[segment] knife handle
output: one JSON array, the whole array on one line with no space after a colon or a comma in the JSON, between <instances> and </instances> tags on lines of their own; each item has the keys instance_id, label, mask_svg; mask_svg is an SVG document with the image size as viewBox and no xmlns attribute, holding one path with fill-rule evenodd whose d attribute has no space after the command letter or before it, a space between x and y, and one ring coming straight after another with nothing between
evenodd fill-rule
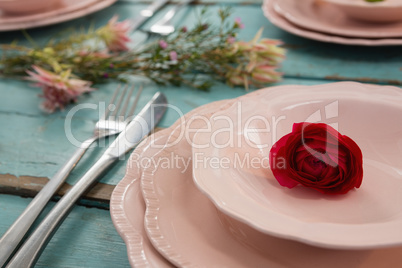
<instances>
[{"instance_id":1,"label":"knife handle","mask_svg":"<svg viewBox=\"0 0 402 268\"><path fill-rule=\"evenodd\" d=\"M186 5L195 0L183 0L181 1L166 13L164 17L153 25L158 25L167 23L168 22L172 19L178 10L179 10ZM152 30L152 25L151 28Z\"/></svg>"},{"instance_id":2,"label":"knife handle","mask_svg":"<svg viewBox=\"0 0 402 268\"><path fill-rule=\"evenodd\" d=\"M107 169L117 158L112 157L108 154L104 154L70 190L58 201L54 207L35 230L29 237L23 245L10 261L6 267L10 268L33 267L45 247L55 231L56 231L80 196L93 184L101 173Z\"/></svg>"},{"instance_id":3,"label":"knife handle","mask_svg":"<svg viewBox=\"0 0 402 268\"><path fill-rule=\"evenodd\" d=\"M142 10L141 10L140 14L145 17L149 17L153 16L155 12L161 8L162 6L168 2L168 0L154 0L153 3L146 8Z\"/></svg>"},{"instance_id":4,"label":"knife handle","mask_svg":"<svg viewBox=\"0 0 402 268\"><path fill-rule=\"evenodd\" d=\"M70 158L39 192L29 204L17 219L9 228L0 239L0 267L4 267L3 266L20 243L34 222L48 202L54 195L66 179L72 170L92 143L97 139L93 137L83 142Z\"/></svg>"}]
</instances>

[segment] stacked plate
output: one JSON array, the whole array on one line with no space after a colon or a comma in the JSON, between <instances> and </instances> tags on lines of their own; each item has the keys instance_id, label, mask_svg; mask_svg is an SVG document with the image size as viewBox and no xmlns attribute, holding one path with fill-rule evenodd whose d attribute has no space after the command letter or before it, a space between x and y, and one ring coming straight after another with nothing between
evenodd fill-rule
<instances>
[{"instance_id":1,"label":"stacked plate","mask_svg":"<svg viewBox=\"0 0 402 268\"><path fill-rule=\"evenodd\" d=\"M182 117L171 127L153 134L134 151L128 162L126 175L116 187L111 200L111 213L114 224L127 245L128 255L131 265L137 267L324 267L389 267L402 262L402 176L402 91L397 87L366 85L349 82L342 82L313 86L281 86L258 90L237 99L220 101L200 107ZM364 158L364 178L361 188L340 196L328 196L303 187L290 189L281 187L273 177L268 164L268 153L273 143L291 130L293 122L322 122L333 125L343 134L355 140L362 150Z\"/></svg>"},{"instance_id":2,"label":"stacked plate","mask_svg":"<svg viewBox=\"0 0 402 268\"><path fill-rule=\"evenodd\" d=\"M22 14L18 15L12 14L0 13L0 31L8 31L32 28L54 24L78 18L103 9L113 4L116 0L60 0L55 6L51 6L47 9L37 13L29 14Z\"/></svg>"},{"instance_id":3,"label":"stacked plate","mask_svg":"<svg viewBox=\"0 0 402 268\"><path fill-rule=\"evenodd\" d=\"M293 34L307 38L326 42L353 45L380 46L385 45L402 45L402 19L400 11L402 8L402 1L398 0L384 1L384 3L370 3L363 0L302 0L264 0L262 9L265 15L273 24L282 29ZM398 16L399 20L386 21L387 18L393 18L391 12L399 11Z\"/></svg>"}]
</instances>

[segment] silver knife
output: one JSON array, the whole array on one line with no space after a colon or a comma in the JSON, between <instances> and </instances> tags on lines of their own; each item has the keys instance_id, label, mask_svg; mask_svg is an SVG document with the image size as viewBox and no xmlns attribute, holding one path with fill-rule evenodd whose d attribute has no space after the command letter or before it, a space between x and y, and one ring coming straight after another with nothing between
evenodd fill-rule
<instances>
[{"instance_id":1,"label":"silver knife","mask_svg":"<svg viewBox=\"0 0 402 268\"><path fill-rule=\"evenodd\" d=\"M144 9L140 11L140 15L137 17L131 20L131 26L133 31L137 29L148 19L154 15L156 11L157 11L166 4L169 0L154 0L153 3Z\"/></svg>"},{"instance_id":2,"label":"silver knife","mask_svg":"<svg viewBox=\"0 0 402 268\"><path fill-rule=\"evenodd\" d=\"M167 107L167 99L162 93L158 92L154 96L141 111L129 124L126 128L107 149L101 157L85 174L56 204L54 207L30 236L8 264L6 268L14 268L31 267L35 264L41 253L54 233L63 221L78 199L97 179L111 164L124 155L131 149L135 147L156 125L160 120L165 112Z\"/></svg>"}]
</instances>

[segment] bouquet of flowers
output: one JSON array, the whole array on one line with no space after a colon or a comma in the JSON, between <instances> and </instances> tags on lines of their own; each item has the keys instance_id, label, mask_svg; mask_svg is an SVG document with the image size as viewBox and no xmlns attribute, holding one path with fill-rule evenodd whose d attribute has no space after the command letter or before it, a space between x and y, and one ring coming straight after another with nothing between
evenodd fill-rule
<instances>
[{"instance_id":1,"label":"bouquet of flowers","mask_svg":"<svg viewBox=\"0 0 402 268\"><path fill-rule=\"evenodd\" d=\"M280 80L282 74L277 71L278 66L284 57L285 51L281 46L281 41L266 39L261 39L262 29L258 32L252 40L247 42L236 39L239 30L245 27L239 18L229 22L230 10L220 10L219 15L221 23L217 28L200 20L191 30L184 26L176 32L153 42L147 43L136 49L129 49L131 26L129 20L119 21L116 15L105 26L80 33L75 32L68 36L56 40L52 40L44 46L36 47L21 46L17 44L1 45L3 56L0 62L0 74L4 76L22 77L33 82L42 89L44 101L42 105L43 109L49 112L64 108L66 104L76 101L81 94L94 90L92 84L114 80L123 80L126 75L142 75L161 85L171 84L178 86L184 85L203 90L208 90L211 86L213 81L225 82L233 86L261 86Z\"/></svg>"}]
</instances>

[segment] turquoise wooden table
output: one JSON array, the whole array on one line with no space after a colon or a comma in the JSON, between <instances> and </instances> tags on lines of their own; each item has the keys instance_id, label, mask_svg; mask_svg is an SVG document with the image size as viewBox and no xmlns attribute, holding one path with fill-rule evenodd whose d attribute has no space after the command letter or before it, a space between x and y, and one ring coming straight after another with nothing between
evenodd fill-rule
<instances>
[{"instance_id":1,"label":"turquoise wooden table","mask_svg":"<svg viewBox=\"0 0 402 268\"><path fill-rule=\"evenodd\" d=\"M41 92L26 82L2 78L0 83L0 235L3 234L39 190L75 150L64 131L64 126L70 107L63 111L48 115L42 112L38 107L41 100L36 96ZM238 0L226 0L218 3L206 0L198 2L180 11L175 19L175 23L188 26L194 23L194 14L207 4L212 14L222 6L233 6L233 18L240 17L246 26L240 34L239 39L250 40L260 27L264 27L263 37L283 40L288 53L281 69L284 73L284 79L279 84L296 84L309 85L332 82L336 80L349 80L372 83L402 85L402 53L400 47L370 47L348 46L325 43L300 38L287 33L273 26L264 16L261 10L261 1L255 0L242 1ZM82 198L55 235L40 258L36 267L129 267L125 244L116 231L111 221L108 203L114 187L125 174L125 161L119 161L99 182L93 189ZM218 100L236 97L247 93L243 88L232 88L222 84L217 84L207 93L188 88L165 87L161 88L148 83L140 101L141 105L160 89L165 93L170 103L178 107L181 112L185 113L201 105ZM122 19L135 17L148 2L129 0L118 2L102 11L71 21L50 26L27 30L35 40L43 41L69 27L94 24L98 26L105 24L115 13ZM90 136L98 116L97 111L88 109L75 114L72 120L72 133L75 139L81 141ZM90 166L104 150L94 146L84 157L68 179L68 183L60 190L59 195L63 195ZM110 83L97 86L99 90L81 98L79 102L95 104L109 99L117 84ZM0 43L9 43L16 39L22 43L26 42L22 32L0 32ZM170 109L158 127L168 127L181 115L177 112ZM169 9L169 4L144 25L145 28ZM59 197L55 197L53 202L46 210L50 209Z\"/></svg>"}]
</instances>

